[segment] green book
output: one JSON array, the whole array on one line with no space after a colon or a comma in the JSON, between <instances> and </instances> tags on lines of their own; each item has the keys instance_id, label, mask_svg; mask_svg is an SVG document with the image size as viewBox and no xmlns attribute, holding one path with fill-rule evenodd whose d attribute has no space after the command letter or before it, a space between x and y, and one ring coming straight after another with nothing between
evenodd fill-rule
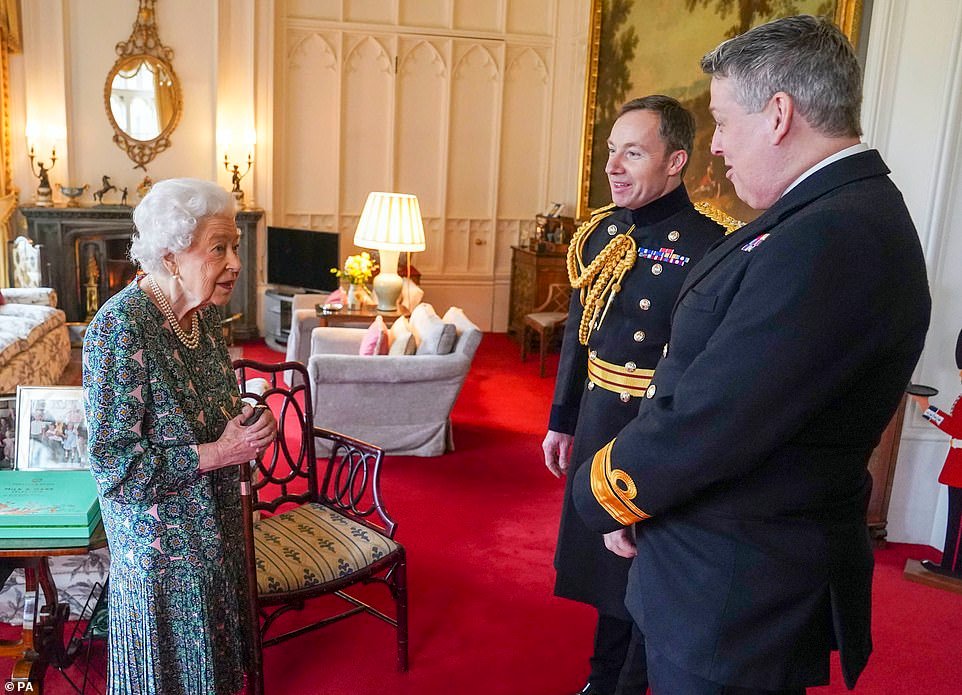
<instances>
[{"instance_id":1,"label":"green book","mask_svg":"<svg viewBox=\"0 0 962 695\"><path fill-rule=\"evenodd\" d=\"M73 471L0 471L0 538L88 538L100 521L101 516L96 484L90 472L85 470Z\"/></svg>"}]
</instances>

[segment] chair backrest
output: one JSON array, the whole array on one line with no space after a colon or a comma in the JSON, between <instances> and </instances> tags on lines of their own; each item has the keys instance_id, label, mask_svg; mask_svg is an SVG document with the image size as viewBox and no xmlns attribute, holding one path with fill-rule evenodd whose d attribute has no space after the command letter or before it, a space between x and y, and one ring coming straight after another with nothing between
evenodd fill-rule
<instances>
[{"instance_id":1,"label":"chair backrest","mask_svg":"<svg viewBox=\"0 0 962 695\"><path fill-rule=\"evenodd\" d=\"M264 391L245 390L240 394L247 402L266 404L278 422L276 440L257 461L251 483L254 510L275 513L290 506L310 502L319 502L390 537L394 536L397 524L383 506L379 480L383 449L338 433L313 426L313 410L306 367L298 362L263 363L239 358L233 364L241 388L258 377L268 383ZM317 439L325 440L331 452L323 463L317 460Z\"/></svg>"},{"instance_id":2,"label":"chair backrest","mask_svg":"<svg viewBox=\"0 0 962 695\"><path fill-rule=\"evenodd\" d=\"M532 313L537 312L568 312L572 288L568 283L554 283L549 286L548 296L545 301L539 306L534 309Z\"/></svg>"},{"instance_id":3,"label":"chair backrest","mask_svg":"<svg viewBox=\"0 0 962 695\"><path fill-rule=\"evenodd\" d=\"M447 323L452 323L456 326L457 338L452 352L463 354L470 360L472 360L483 335L479 327L475 324L459 308L451 307L444 315L443 320Z\"/></svg>"}]
</instances>

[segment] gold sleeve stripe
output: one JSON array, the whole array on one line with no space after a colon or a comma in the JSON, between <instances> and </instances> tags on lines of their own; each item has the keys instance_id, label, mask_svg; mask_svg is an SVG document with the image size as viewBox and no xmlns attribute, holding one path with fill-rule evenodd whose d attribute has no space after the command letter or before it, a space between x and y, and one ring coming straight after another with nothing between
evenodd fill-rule
<instances>
[{"instance_id":1,"label":"gold sleeve stripe","mask_svg":"<svg viewBox=\"0 0 962 695\"><path fill-rule=\"evenodd\" d=\"M593 496L609 515L624 526L648 519L649 515L637 507L632 501L637 496L637 487L631 477L623 470L611 468L611 451L615 441L614 439L595 454L591 464L590 479Z\"/></svg>"}]
</instances>

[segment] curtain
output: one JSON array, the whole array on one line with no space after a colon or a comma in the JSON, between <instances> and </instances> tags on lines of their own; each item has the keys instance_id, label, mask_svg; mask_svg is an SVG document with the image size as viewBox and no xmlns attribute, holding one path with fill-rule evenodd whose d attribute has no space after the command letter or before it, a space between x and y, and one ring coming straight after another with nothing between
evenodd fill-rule
<instances>
[{"instance_id":1,"label":"curtain","mask_svg":"<svg viewBox=\"0 0 962 695\"><path fill-rule=\"evenodd\" d=\"M170 123L174 113L173 90L170 77L168 75L165 68L160 65L154 65L154 79L158 121L158 128L159 132L163 132Z\"/></svg>"},{"instance_id":2,"label":"curtain","mask_svg":"<svg viewBox=\"0 0 962 695\"><path fill-rule=\"evenodd\" d=\"M13 184L11 157L11 140L9 110L10 101L9 88L9 55L21 51L21 38L19 0L0 0L0 238L0 286L8 286L8 241L11 235L10 219L16 209L18 193Z\"/></svg>"}]
</instances>

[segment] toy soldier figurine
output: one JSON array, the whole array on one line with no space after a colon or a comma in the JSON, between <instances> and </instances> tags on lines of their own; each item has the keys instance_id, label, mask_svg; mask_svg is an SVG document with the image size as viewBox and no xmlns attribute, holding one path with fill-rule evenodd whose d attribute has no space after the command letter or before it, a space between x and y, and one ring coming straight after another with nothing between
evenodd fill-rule
<instances>
[{"instance_id":1,"label":"toy soldier figurine","mask_svg":"<svg viewBox=\"0 0 962 695\"><path fill-rule=\"evenodd\" d=\"M946 532L941 563L937 564L927 560L920 562L924 568L935 573L962 578L962 507L962 407L959 407L962 400L962 393L956 399L948 413L930 405L928 397L911 395L922 412L922 416L941 430L952 437L949 450L938 480L948 487L948 510ZM960 332L956 345L955 358L960 377L962 379L962 332Z\"/></svg>"}]
</instances>

